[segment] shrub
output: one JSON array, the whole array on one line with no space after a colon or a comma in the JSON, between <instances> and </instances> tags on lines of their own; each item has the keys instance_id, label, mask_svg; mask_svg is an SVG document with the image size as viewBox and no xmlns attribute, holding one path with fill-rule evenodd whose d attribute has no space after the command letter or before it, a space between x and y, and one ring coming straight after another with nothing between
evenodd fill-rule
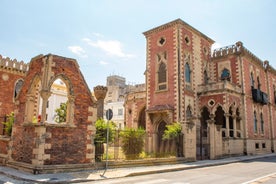
<instances>
[{"instance_id":1,"label":"shrub","mask_svg":"<svg viewBox=\"0 0 276 184\"><path fill-rule=\"evenodd\" d=\"M95 142L97 142L106 143L107 141L107 129L109 126L109 137L108 141L111 142L113 142L115 135L115 131L116 125L113 121L109 121L108 125L107 122L103 119L98 119L95 124L96 128Z\"/></svg>"},{"instance_id":2,"label":"shrub","mask_svg":"<svg viewBox=\"0 0 276 184\"><path fill-rule=\"evenodd\" d=\"M12 132L12 129L15 118L14 117L14 112L11 112L11 113L7 115L6 122L2 122L2 124L6 125L5 126L4 130L6 135L11 136Z\"/></svg>"},{"instance_id":3,"label":"shrub","mask_svg":"<svg viewBox=\"0 0 276 184\"><path fill-rule=\"evenodd\" d=\"M140 153L142 153L144 146L144 142L145 130L141 128L136 129L130 128L126 128L125 130L120 132L120 136L122 139L122 149L125 155L127 160L135 159L139 158Z\"/></svg>"}]
</instances>

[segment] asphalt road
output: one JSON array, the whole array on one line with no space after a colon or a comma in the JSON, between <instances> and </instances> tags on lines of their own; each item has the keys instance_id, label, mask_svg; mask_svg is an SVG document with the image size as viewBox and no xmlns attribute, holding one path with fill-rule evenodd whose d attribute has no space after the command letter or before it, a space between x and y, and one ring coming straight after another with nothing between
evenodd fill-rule
<instances>
[{"instance_id":1,"label":"asphalt road","mask_svg":"<svg viewBox=\"0 0 276 184\"><path fill-rule=\"evenodd\" d=\"M87 184L95 184L93 183L102 184L223 184L272 184L276 184L276 157L268 157L270 158L265 158L243 162L224 165L211 167L202 168L180 171L155 174L123 178L102 180L103 181L85 182Z\"/></svg>"}]
</instances>

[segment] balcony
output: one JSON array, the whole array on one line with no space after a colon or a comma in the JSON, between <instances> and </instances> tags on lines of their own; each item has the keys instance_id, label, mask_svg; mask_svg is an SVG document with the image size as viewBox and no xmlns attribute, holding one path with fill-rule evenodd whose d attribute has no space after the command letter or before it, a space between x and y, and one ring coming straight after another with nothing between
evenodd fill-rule
<instances>
[{"instance_id":1,"label":"balcony","mask_svg":"<svg viewBox=\"0 0 276 184\"><path fill-rule=\"evenodd\" d=\"M226 80L225 80L220 82L216 82L205 84L199 85L198 88L198 93L217 92L215 91L232 91L238 93L242 93L242 91L241 87Z\"/></svg>"},{"instance_id":2,"label":"balcony","mask_svg":"<svg viewBox=\"0 0 276 184\"><path fill-rule=\"evenodd\" d=\"M268 95L260 90L258 89L252 88L252 97L254 102L263 104L265 104L263 105L268 104Z\"/></svg>"}]
</instances>

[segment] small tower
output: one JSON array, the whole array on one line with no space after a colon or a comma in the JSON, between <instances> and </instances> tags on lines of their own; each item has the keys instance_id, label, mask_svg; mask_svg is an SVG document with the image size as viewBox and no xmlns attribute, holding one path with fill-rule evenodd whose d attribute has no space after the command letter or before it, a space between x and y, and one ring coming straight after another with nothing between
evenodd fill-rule
<instances>
[{"instance_id":1,"label":"small tower","mask_svg":"<svg viewBox=\"0 0 276 184\"><path fill-rule=\"evenodd\" d=\"M104 102L104 100L106 96L107 91L107 87L98 85L99 86L94 87L94 94L97 100L97 118L103 118Z\"/></svg>"}]
</instances>

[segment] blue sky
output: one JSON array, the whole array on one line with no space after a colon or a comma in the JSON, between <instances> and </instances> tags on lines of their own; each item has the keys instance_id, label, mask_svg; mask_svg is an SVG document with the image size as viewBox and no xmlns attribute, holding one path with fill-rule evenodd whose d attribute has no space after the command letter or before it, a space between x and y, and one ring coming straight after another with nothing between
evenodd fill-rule
<instances>
[{"instance_id":1,"label":"blue sky","mask_svg":"<svg viewBox=\"0 0 276 184\"><path fill-rule=\"evenodd\" d=\"M49 0L45 1L39 0L0 0L0 55L27 62L37 55L50 53L76 59L90 89L97 85L105 85L107 76L115 74L126 78L127 83L143 83L146 58L146 41L143 32L160 25L179 18L186 22L211 38L216 41L216 47L228 46L241 40L247 48L262 60L268 60L272 66L276 68L276 0L197 0L190 1L182 0Z\"/></svg>"}]
</instances>

